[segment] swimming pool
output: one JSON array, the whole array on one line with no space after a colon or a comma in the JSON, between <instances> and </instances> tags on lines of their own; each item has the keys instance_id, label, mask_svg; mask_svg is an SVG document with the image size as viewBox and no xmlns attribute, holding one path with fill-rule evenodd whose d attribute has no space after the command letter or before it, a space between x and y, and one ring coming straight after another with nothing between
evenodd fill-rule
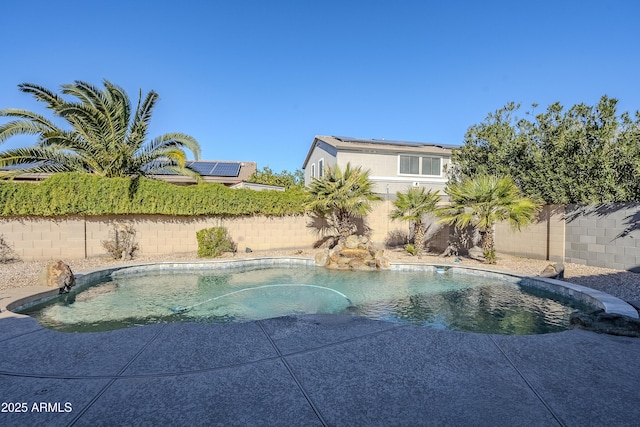
<instances>
[{"instance_id":1,"label":"swimming pool","mask_svg":"<svg viewBox=\"0 0 640 427\"><path fill-rule=\"evenodd\" d=\"M170 264L141 266L121 269L98 279L88 281L69 294L19 308L18 312L35 317L44 327L69 332L102 331L146 324L170 322L198 322L221 323L242 322L289 315L325 313L332 314L346 314L401 324L414 324L452 330L502 334L538 334L568 330L570 313L593 308L579 301L528 285L518 278L442 266L425 266L376 271L338 271L310 266L308 262L244 263L219 264Z\"/></svg>"}]
</instances>

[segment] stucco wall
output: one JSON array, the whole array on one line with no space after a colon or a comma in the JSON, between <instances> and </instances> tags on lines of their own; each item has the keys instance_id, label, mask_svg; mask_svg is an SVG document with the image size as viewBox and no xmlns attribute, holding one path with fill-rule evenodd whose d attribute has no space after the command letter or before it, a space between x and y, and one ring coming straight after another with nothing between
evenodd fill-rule
<instances>
[{"instance_id":1,"label":"stucco wall","mask_svg":"<svg viewBox=\"0 0 640 427\"><path fill-rule=\"evenodd\" d=\"M395 197L396 191L405 192L416 183L420 186L427 189L438 190L443 194L447 179L443 171L441 177L417 175L399 175L398 170L399 155L409 153L391 153L384 151L378 151L370 153L342 151L337 153L337 164L343 169L349 162L353 165L363 165L363 169L369 170L374 192L383 195L389 194L391 198ZM442 158L442 167L450 162L450 158L439 155L433 155ZM423 152L420 156L426 156Z\"/></svg>"}]
</instances>

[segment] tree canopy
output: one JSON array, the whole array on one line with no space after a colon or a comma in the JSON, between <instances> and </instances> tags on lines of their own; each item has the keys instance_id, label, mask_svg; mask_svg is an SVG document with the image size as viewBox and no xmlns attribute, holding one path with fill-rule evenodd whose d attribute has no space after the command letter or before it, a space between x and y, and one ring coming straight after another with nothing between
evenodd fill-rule
<instances>
[{"instance_id":1,"label":"tree canopy","mask_svg":"<svg viewBox=\"0 0 640 427\"><path fill-rule=\"evenodd\" d=\"M483 173L501 176L510 175L526 196L541 199L550 204L565 204L570 203L585 204L611 202L640 201L640 113L636 112L633 117L629 113L617 114L617 99L603 96L594 108L582 103L565 110L559 103L551 104L546 111L538 114L527 112L524 117L518 117L519 105L512 103L488 115L484 122L470 127L466 133L464 146L453 151L452 159L455 166L449 170L450 176L457 180Z\"/></svg>"},{"instance_id":2,"label":"tree canopy","mask_svg":"<svg viewBox=\"0 0 640 427\"><path fill-rule=\"evenodd\" d=\"M160 95L151 90L143 99L142 90L134 111L126 93L122 88L104 80L104 90L82 81L76 81L62 86L62 94L77 99L70 101L40 86L27 83L18 85L21 91L31 95L38 101L45 103L54 116L62 119L68 123L68 128L63 128L42 115L27 110L11 108L0 110L0 117L10 117L16 119L0 125L0 143L15 135L23 134L39 136L36 146L8 150L0 153L0 167L11 167L2 176L12 176L24 173L88 172L107 177L115 177L148 175L163 171L170 171L198 178L199 174L186 166L186 149L190 150L198 160L200 153L200 146L194 138L182 133L168 133L148 140L148 129L153 109Z\"/></svg>"},{"instance_id":3,"label":"tree canopy","mask_svg":"<svg viewBox=\"0 0 640 427\"><path fill-rule=\"evenodd\" d=\"M298 169L294 173L284 170L279 173L274 172L269 166L264 166L262 170L258 170L252 174L247 181L255 183L280 186L287 188L296 187L302 188L304 185L304 175L302 171Z\"/></svg>"}]
</instances>

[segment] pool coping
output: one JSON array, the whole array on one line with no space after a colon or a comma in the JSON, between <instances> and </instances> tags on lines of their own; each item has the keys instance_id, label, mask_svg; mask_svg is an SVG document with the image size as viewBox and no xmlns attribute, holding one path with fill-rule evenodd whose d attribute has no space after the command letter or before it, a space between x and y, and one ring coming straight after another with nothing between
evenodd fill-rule
<instances>
[{"instance_id":1,"label":"pool coping","mask_svg":"<svg viewBox=\"0 0 640 427\"><path fill-rule=\"evenodd\" d=\"M591 288L555 279L524 275L492 269L445 263L420 263L392 262L389 269L400 271L436 271L449 272L453 274L470 274L482 277L495 278L538 288L578 300L603 310L607 313L627 316L636 319L640 318L638 312L633 306L619 298ZM143 263L104 268L76 274L76 289L80 289L97 280L103 279L120 270L126 270L131 273L142 272L153 268L154 270L171 269L178 267L194 269L207 269L213 266L220 268L232 268L240 266L264 266L285 264L290 265L316 266L314 259L303 257L284 257L267 257L215 260ZM17 308L43 302L58 296L58 289L40 286L3 290L0 302L0 318L11 317L30 317L11 311Z\"/></svg>"}]
</instances>

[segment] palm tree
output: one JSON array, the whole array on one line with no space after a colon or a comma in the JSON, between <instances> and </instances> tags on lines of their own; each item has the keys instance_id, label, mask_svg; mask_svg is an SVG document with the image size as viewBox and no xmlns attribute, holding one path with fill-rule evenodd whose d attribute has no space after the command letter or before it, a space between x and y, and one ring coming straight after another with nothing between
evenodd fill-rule
<instances>
[{"instance_id":1,"label":"palm tree","mask_svg":"<svg viewBox=\"0 0 640 427\"><path fill-rule=\"evenodd\" d=\"M365 217L372 209L371 203L382 199L372 191L372 184L369 178L369 171L363 171L361 167L352 167L349 162L343 171L339 166L327 167L321 178L314 178L309 187L308 192L310 197L306 207L322 217L330 217L336 228L341 239L345 239L357 229L353 219Z\"/></svg>"},{"instance_id":2,"label":"palm tree","mask_svg":"<svg viewBox=\"0 0 640 427\"><path fill-rule=\"evenodd\" d=\"M55 116L64 119L70 126L70 130L61 128L44 116L27 110L17 109L0 109L0 116L18 118L0 126L0 143L15 135L25 134L38 136L38 142L34 147L12 149L0 153L0 167L12 167L2 176L13 176L23 173L48 173L78 171L98 174L107 177L115 177L148 175L167 170L199 179L199 174L186 166L186 156L184 148L189 149L198 160L201 147L193 137L180 133L168 133L147 141L150 117L159 95L152 90L143 99L142 90L134 113L125 90L105 80L103 90L80 80L62 87L62 94L78 98L74 101L68 101L43 87L26 83L18 85L21 91L32 95L37 100L45 103Z\"/></svg>"},{"instance_id":3,"label":"palm tree","mask_svg":"<svg viewBox=\"0 0 640 427\"><path fill-rule=\"evenodd\" d=\"M487 263L495 263L494 234L494 226L496 222L507 221L514 227L518 229L535 221L541 205L536 201L522 196L514 181L510 176L500 177L484 174L459 181L450 181L447 185L446 191L450 198L450 205L435 211L442 222L454 225L459 228L464 228L471 225L477 228L481 237L481 244Z\"/></svg>"},{"instance_id":4,"label":"palm tree","mask_svg":"<svg viewBox=\"0 0 640 427\"><path fill-rule=\"evenodd\" d=\"M398 219L412 223L415 231L414 243L418 254L420 254L424 248L425 230L424 225L422 221L424 216L435 211L437 205L440 200L440 196L438 191L433 192L433 190L425 191L424 187L412 187L406 193L396 192L397 198L392 204L396 207L390 214L391 219Z\"/></svg>"}]
</instances>

